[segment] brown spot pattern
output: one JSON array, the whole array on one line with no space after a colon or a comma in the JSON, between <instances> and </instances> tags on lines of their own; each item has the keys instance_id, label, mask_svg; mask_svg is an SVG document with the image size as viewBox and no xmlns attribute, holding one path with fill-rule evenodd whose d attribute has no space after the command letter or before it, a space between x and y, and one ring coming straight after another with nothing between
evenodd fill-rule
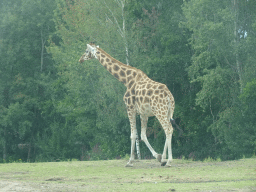
<instances>
[{"instance_id":1,"label":"brown spot pattern","mask_svg":"<svg viewBox=\"0 0 256 192\"><path fill-rule=\"evenodd\" d=\"M141 74L138 74L136 78L136 81L140 80L142 76Z\"/></svg>"},{"instance_id":2,"label":"brown spot pattern","mask_svg":"<svg viewBox=\"0 0 256 192\"><path fill-rule=\"evenodd\" d=\"M133 96L132 99L132 103L135 104L135 96Z\"/></svg>"},{"instance_id":3,"label":"brown spot pattern","mask_svg":"<svg viewBox=\"0 0 256 192\"><path fill-rule=\"evenodd\" d=\"M133 80L129 83L128 88L130 89L134 83L134 80Z\"/></svg>"},{"instance_id":4,"label":"brown spot pattern","mask_svg":"<svg viewBox=\"0 0 256 192\"><path fill-rule=\"evenodd\" d=\"M125 95L125 97L129 97L130 96L130 92L128 91Z\"/></svg>"},{"instance_id":5,"label":"brown spot pattern","mask_svg":"<svg viewBox=\"0 0 256 192\"><path fill-rule=\"evenodd\" d=\"M116 73L113 74L114 76L115 77L118 79L119 79L119 75Z\"/></svg>"},{"instance_id":6,"label":"brown spot pattern","mask_svg":"<svg viewBox=\"0 0 256 192\"><path fill-rule=\"evenodd\" d=\"M125 77L126 76L124 72L125 71L120 71L120 76Z\"/></svg>"},{"instance_id":7,"label":"brown spot pattern","mask_svg":"<svg viewBox=\"0 0 256 192\"><path fill-rule=\"evenodd\" d=\"M122 83L126 84L126 79L122 78L121 81Z\"/></svg>"},{"instance_id":8,"label":"brown spot pattern","mask_svg":"<svg viewBox=\"0 0 256 192\"><path fill-rule=\"evenodd\" d=\"M153 86L151 84L147 84L147 89L148 89Z\"/></svg>"},{"instance_id":9,"label":"brown spot pattern","mask_svg":"<svg viewBox=\"0 0 256 192\"><path fill-rule=\"evenodd\" d=\"M131 74L131 70L127 70L126 74L127 72L127 75L130 75Z\"/></svg>"},{"instance_id":10,"label":"brown spot pattern","mask_svg":"<svg viewBox=\"0 0 256 192\"><path fill-rule=\"evenodd\" d=\"M133 79L130 75L127 79L127 80L129 83L131 79Z\"/></svg>"},{"instance_id":11,"label":"brown spot pattern","mask_svg":"<svg viewBox=\"0 0 256 192\"><path fill-rule=\"evenodd\" d=\"M149 103L150 99L147 97L144 98L144 103Z\"/></svg>"},{"instance_id":12,"label":"brown spot pattern","mask_svg":"<svg viewBox=\"0 0 256 192\"><path fill-rule=\"evenodd\" d=\"M117 71L121 68L117 65L114 65L113 69L116 71Z\"/></svg>"},{"instance_id":13,"label":"brown spot pattern","mask_svg":"<svg viewBox=\"0 0 256 192\"><path fill-rule=\"evenodd\" d=\"M135 95L135 89L133 89L135 88L131 89L131 94L134 95Z\"/></svg>"},{"instance_id":14,"label":"brown spot pattern","mask_svg":"<svg viewBox=\"0 0 256 192\"><path fill-rule=\"evenodd\" d=\"M151 89L147 91L147 95L150 96L153 94L153 90Z\"/></svg>"}]
</instances>

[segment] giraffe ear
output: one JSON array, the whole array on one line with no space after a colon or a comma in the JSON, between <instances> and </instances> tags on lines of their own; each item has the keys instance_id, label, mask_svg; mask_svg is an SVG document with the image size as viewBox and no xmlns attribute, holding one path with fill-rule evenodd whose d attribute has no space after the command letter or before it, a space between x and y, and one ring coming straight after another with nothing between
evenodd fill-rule
<instances>
[{"instance_id":1,"label":"giraffe ear","mask_svg":"<svg viewBox=\"0 0 256 192\"><path fill-rule=\"evenodd\" d=\"M95 46L98 48L99 48L99 45Z\"/></svg>"}]
</instances>

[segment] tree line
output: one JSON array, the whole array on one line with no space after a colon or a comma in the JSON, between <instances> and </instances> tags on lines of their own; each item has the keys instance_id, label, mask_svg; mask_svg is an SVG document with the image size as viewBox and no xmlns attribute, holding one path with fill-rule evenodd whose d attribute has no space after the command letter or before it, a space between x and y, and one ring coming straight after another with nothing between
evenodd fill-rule
<instances>
[{"instance_id":1,"label":"tree line","mask_svg":"<svg viewBox=\"0 0 256 192\"><path fill-rule=\"evenodd\" d=\"M26 0L20 1L0 0L0 155L0 162L25 161L51 161L72 159L89 160L121 158L130 152L130 127L123 100L125 87L108 73L97 61L89 61L81 64L77 61L84 52L87 43L94 42L113 57L145 72L151 79L166 84L174 96L176 105L174 116L176 122L183 131L181 137L175 129L172 144L174 158L192 158L197 160L208 158L234 159L255 155L256 145L256 2L252 0L175 0L171 1L163 0L54 0ZM149 119L147 134L149 141L158 153L162 153L165 137L160 124L156 118ZM142 141L140 145L142 158L150 158L150 152ZM137 120L138 131L140 134L140 124Z\"/></svg>"}]
</instances>

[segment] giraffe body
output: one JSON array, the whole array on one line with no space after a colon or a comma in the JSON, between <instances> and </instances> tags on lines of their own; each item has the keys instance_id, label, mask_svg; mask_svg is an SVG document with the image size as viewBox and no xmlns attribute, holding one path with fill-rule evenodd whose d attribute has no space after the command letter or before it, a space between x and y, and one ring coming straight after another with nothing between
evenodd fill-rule
<instances>
[{"instance_id":1,"label":"giraffe body","mask_svg":"<svg viewBox=\"0 0 256 192\"><path fill-rule=\"evenodd\" d=\"M156 82L152 80L143 72L139 69L126 65L115 59L108 54L103 50L93 44L87 44L87 48L85 53L82 56L79 61L81 62L95 58L99 60L99 61L110 73L127 87L127 89L124 95L123 99L126 105L129 119L131 127L131 156L129 161L126 166L132 166L132 162L134 161L134 153L136 134L136 114L139 114L141 119L141 138L145 143L151 152L153 156L159 160L162 164L167 166L171 166L172 157L171 142L172 137L173 129L172 125L170 121L173 117L174 108L175 104L173 96L169 90L166 85ZM163 128L165 132L166 136L166 140L163 153L162 155L156 153L152 147L149 143L146 136L147 124L149 116L156 116ZM168 149L168 161L166 158L166 153Z\"/></svg>"}]
</instances>

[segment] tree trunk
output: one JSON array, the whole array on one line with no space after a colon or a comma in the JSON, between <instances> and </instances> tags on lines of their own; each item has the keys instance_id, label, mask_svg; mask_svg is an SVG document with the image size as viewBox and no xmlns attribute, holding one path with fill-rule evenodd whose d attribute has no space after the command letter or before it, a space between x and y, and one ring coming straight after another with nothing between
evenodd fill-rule
<instances>
[{"instance_id":1,"label":"tree trunk","mask_svg":"<svg viewBox=\"0 0 256 192\"><path fill-rule=\"evenodd\" d=\"M238 8L239 10L238 4L238 0L233 0L234 14L235 14L234 23L234 38L235 52L236 68L238 74L240 87L240 93L244 92L243 91L243 83L242 74L241 65L239 59L239 53L238 55L239 49L238 51L239 47L239 43L238 28L238 12L239 14Z\"/></svg>"},{"instance_id":2,"label":"tree trunk","mask_svg":"<svg viewBox=\"0 0 256 192\"><path fill-rule=\"evenodd\" d=\"M106 2L104 0L104 2L112 16L113 17L117 27L120 34L123 39L124 45L125 45L126 57L126 64L129 65L129 54L128 43L126 38L126 34L125 21L124 12L125 0L120 0L116 2L118 2L120 7L121 7L122 15L122 29L120 26L116 18L110 8L108 7ZM138 159L141 159L139 144L139 140L138 133L136 133L136 147ZM106 18L108 19L111 17ZM113 24L113 21L112 22Z\"/></svg>"},{"instance_id":3,"label":"tree trunk","mask_svg":"<svg viewBox=\"0 0 256 192\"><path fill-rule=\"evenodd\" d=\"M7 156L6 153L6 127L4 130L4 135L3 148L3 158L5 161Z\"/></svg>"},{"instance_id":4,"label":"tree trunk","mask_svg":"<svg viewBox=\"0 0 256 192\"><path fill-rule=\"evenodd\" d=\"M129 56L128 43L126 38L126 34L125 21L124 12L125 0L118 0L117 2L121 8L122 14L122 27L120 27L120 26L117 19L110 8L108 6L106 2L104 1L105 4L112 16L114 20L114 22L110 19L111 18L107 16L107 19L111 20L112 23L116 23L117 28L119 33L123 39L124 45L125 45L126 57L126 64L129 65Z\"/></svg>"},{"instance_id":5,"label":"tree trunk","mask_svg":"<svg viewBox=\"0 0 256 192\"><path fill-rule=\"evenodd\" d=\"M28 144L28 153L27 162L30 162L30 156L31 148L31 144L32 143Z\"/></svg>"},{"instance_id":6,"label":"tree trunk","mask_svg":"<svg viewBox=\"0 0 256 192\"><path fill-rule=\"evenodd\" d=\"M126 52L126 64L129 65L129 56L128 45L126 37L126 31L125 24L124 9L125 1L120 1L122 10L123 27L123 36L122 36L124 41Z\"/></svg>"},{"instance_id":7,"label":"tree trunk","mask_svg":"<svg viewBox=\"0 0 256 192\"><path fill-rule=\"evenodd\" d=\"M41 30L41 69L40 70L42 73L43 69L43 65L44 59L43 61L44 52L44 48L45 42L43 38L42 28Z\"/></svg>"}]
</instances>

